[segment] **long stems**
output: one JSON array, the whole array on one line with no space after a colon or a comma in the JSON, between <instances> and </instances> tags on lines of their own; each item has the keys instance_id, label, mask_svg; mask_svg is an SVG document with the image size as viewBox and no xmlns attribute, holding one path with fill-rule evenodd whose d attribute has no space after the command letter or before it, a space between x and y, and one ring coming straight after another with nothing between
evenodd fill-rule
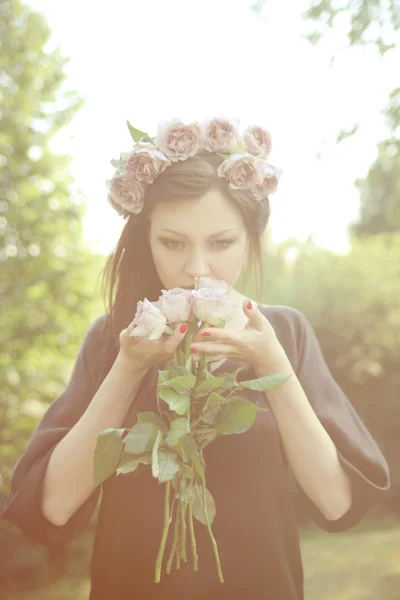
<instances>
[{"instance_id":1,"label":"long stems","mask_svg":"<svg viewBox=\"0 0 400 600\"><path fill-rule=\"evenodd\" d=\"M221 583L224 583L218 549L216 541L212 532L211 526L209 520L207 507L206 490L205 481L203 477L202 481L203 501L204 514L208 531L210 536L217 565L218 578Z\"/></svg>"},{"instance_id":2,"label":"long stems","mask_svg":"<svg viewBox=\"0 0 400 600\"><path fill-rule=\"evenodd\" d=\"M180 551L180 556L184 562L187 562L186 545L186 537L187 533L186 520L186 509L187 505L183 502L180 503L181 515L181 528Z\"/></svg>"},{"instance_id":3,"label":"long stems","mask_svg":"<svg viewBox=\"0 0 400 600\"><path fill-rule=\"evenodd\" d=\"M193 516L193 512L192 503L189 503L188 508L189 526L190 534L191 546L193 561L194 571L198 571L198 562L197 549L194 531Z\"/></svg>"},{"instance_id":4,"label":"long stems","mask_svg":"<svg viewBox=\"0 0 400 600\"><path fill-rule=\"evenodd\" d=\"M170 497L170 492L171 482L167 480L166 485L165 495L164 512L164 523L161 541L156 563L155 582L158 583L160 582L161 570L162 562L169 529L170 521L169 509Z\"/></svg>"},{"instance_id":5,"label":"long stems","mask_svg":"<svg viewBox=\"0 0 400 600\"><path fill-rule=\"evenodd\" d=\"M180 501L178 501L176 510L175 519L174 534L173 541L171 547L167 565L166 569L166 573L170 575L173 560L176 552L178 542L178 538L180 518Z\"/></svg>"}]
</instances>

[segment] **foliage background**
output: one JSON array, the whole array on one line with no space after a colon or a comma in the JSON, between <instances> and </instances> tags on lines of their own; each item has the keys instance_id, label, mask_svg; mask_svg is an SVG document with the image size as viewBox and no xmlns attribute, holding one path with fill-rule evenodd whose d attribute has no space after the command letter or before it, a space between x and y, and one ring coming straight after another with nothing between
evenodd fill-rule
<instances>
[{"instance_id":1,"label":"foliage background","mask_svg":"<svg viewBox=\"0 0 400 600\"><path fill-rule=\"evenodd\" d=\"M65 386L81 342L90 323L103 311L98 279L104 260L84 241L82 223L86 201L70 175L70 157L53 152L50 140L75 117L85 100L67 88L64 69L67 61L58 50L50 52L45 48L51 33L43 17L17 0L0 0L0 469L0 507L7 495L11 470L29 440L44 410ZM393 487L386 500L363 524L341 536L331 536L304 525L304 515L299 504L299 517L303 525L302 544L306 574L306 598L389 600L397 597L400 580L400 468L398 460L400 445L400 355L398 351L400 343L400 165L399 158L400 88L392 91L382 113L388 127L388 137L378 143L376 159L365 178L356 182L360 195L360 218L349 226L351 248L345 256L319 248L311 239L302 244L291 239L277 246L267 244L265 259L268 286L257 296L252 282L245 291L260 302L291 305L305 313L314 326L330 368L385 453L391 467ZM12 524L0 521L0 597L14 600L84 598L88 597L88 574L95 515L89 532L65 548L43 548L24 538ZM350 45L375 44L381 54L389 51L400 24L398 4L367 1L337 5L326 0L311 4L303 19L311 26L307 36L317 49L319 40L333 26L339 13L348 15L348 40ZM338 142L357 132L357 122L351 130L338 132ZM261 16L268 7L268 2L257 2L253 9ZM372 563L371 555L378 547L379 554Z\"/></svg>"}]
</instances>

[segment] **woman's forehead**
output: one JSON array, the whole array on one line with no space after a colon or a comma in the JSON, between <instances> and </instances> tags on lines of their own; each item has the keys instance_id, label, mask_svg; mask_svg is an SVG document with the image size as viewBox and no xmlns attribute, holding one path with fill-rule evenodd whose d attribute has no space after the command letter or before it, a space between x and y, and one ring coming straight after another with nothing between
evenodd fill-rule
<instances>
[{"instance_id":1,"label":"woman's forehead","mask_svg":"<svg viewBox=\"0 0 400 600\"><path fill-rule=\"evenodd\" d=\"M243 220L239 209L222 193L218 190L209 190L201 197L197 199L173 201L157 204L152 211L151 220L153 230L167 229L180 230L183 234L187 230L196 230L200 228L206 229L213 233L226 229L231 229L242 230L244 226Z\"/></svg>"}]
</instances>

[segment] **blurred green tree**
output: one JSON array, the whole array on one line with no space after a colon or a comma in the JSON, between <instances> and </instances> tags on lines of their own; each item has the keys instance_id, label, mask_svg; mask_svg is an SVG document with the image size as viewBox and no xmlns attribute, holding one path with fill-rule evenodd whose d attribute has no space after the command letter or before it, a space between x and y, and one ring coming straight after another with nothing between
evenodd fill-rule
<instances>
[{"instance_id":1,"label":"blurred green tree","mask_svg":"<svg viewBox=\"0 0 400 600\"><path fill-rule=\"evenodd\" d=\"M58 50L48 51L50 32L43 18L18 0L0 0L0 315L0 507L7 489L10 471L23 450L46 406L63 389L79 345L92 317L99 309L95 292L95 283L100 267L100 259L92 253L82 238L82 219L84 212L84 202L69 173L70 159L51 150L51 140L71 119L83 104L76 92L63 89L65 60Z\"/></svg>"},{"instance_id":2,"label":"blurred green tree","mask_svg":"<svg viewBox=\"0 0 400 600\"><path fill-rule=\"evenodd\" d=\"M378 155L375 161L371 166L365 179L358 179L356 183L360 196L360 211L358 220L350 225L349 232L352 236L364 237L381 233L400 232L400 102L400 87L391 93L389 106L384 111L391 133L389 138L379 143L378 148Z\"/></svg>"},{"instance_id":3,"label":"blurred green tree","mask_svg":"<svg viewBox=\"0 0 400 600\"><path fill-rule=\"evenodd\" d=\"M398 47L400 23L400 0L363 0L356 2L349 0L310 0L308 8L303 14L305 28L311 27L303 36L315 47L330 32L334 31L339 24L340 33L345 30L348 42L348 47L338 47L331 59L331 66L340 50L344 51L349 47L372 45L376 47L381 56ZM378 145L378 156L372 165L366 178L357 180L356 185L360 194L360 211L358 219L349 226L349 235L361 237L383 233L400 231L400 141L399 137L400 127L400 88L396 88L390 94L388 107L382 111L389 129L389 137ZM256 0L252 7L256 14L261 15L263 11L267 11L271 0ZM337 143L357 133L359 126L357 122L352 128L338 132Z\"/></svg>"}]
</instances>

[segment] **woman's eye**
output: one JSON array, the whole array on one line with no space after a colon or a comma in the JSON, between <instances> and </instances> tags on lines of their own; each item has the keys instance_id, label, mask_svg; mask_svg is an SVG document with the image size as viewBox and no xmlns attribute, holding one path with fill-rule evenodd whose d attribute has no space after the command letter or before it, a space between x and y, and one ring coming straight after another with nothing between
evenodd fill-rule
<instances>
[{"instance_id":1,"label":"woman's eye","mask_svg":"<svg viewBox=\"0 0 400 600\"><path fill-rule=\"evenodd\" d=\"M214 241L213 245L217 246L218 249L225 249L229 247L230 245L234 243L234 240L219 240L215 242ZM169 249L178 249L182 244L183 243L169 240L163 240L162 243Z\"/></svg>"}]
</instances>

